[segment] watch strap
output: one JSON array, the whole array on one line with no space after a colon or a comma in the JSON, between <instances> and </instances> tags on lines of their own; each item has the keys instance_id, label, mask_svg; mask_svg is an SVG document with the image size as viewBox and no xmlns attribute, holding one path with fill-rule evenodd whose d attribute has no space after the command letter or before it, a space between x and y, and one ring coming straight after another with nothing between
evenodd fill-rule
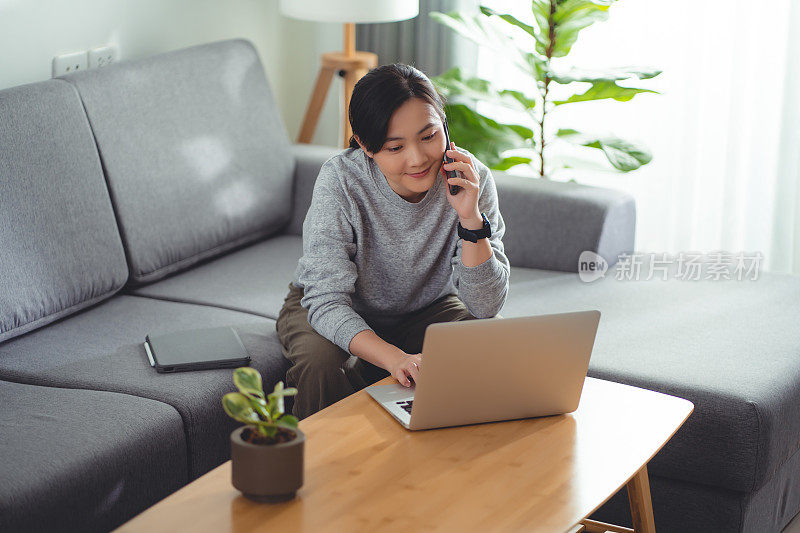
<instances>
[{"instance_id":1,"label":"watch strap","mask_svg":"<svg viewBox=\"0 0 800 533\"><path fill-rule=\"evenodd\" d=\"M481 239L490 237L492 232L491 230L491 226L485 213L481 213L483 224L482 228L477 230L469 230L463 227L459 221L457 230L459 238L475 243Z\"/></svg>"}]
</instances>

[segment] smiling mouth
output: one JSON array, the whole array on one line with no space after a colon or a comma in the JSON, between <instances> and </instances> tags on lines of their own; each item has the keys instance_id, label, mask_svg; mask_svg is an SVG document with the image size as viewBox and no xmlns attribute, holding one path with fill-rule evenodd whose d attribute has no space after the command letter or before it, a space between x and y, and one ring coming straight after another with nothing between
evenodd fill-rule
<instances>
[{"instance_id":1,"label":"smiling mouth","mask_svg":"<svg viewBox=\"0 0 800 533\"><path fill-rule=\"evenodd\" d=\"M419 178L423 177L428 174L431 169L433 165L432 163L428 168L423 171L419 173L414 174L410 173L406 174L408 175L415 178Z\"/></svg>"}]
</instances>

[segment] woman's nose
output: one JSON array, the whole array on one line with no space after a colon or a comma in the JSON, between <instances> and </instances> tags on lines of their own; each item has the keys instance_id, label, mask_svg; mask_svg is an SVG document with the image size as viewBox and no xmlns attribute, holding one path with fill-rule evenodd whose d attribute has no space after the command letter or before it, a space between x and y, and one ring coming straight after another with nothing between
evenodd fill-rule
<instances>
[{"instance_id":1,"label":"woman's nose","mask_svg":"<svg viewBox=\"0 0 800 533\"><path fill-rule=\"evenodd\" d=\"M426 159L425 155L422 149L418 146L411 146L409 152L409 166L416 166L425 163Z\"/></svg>"}]
</instances>

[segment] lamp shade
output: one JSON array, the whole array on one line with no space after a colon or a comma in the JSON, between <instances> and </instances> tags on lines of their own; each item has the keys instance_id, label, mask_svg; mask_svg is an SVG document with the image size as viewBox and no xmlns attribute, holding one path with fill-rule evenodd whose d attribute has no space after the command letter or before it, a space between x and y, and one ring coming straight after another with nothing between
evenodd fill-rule
<instances>
[{"instance_id":1,"label":"lamp shade","mask_svg":"<svg viewBox=\"0 0 800 533\"><path fill-rule=\"evenodd\" d=\"M281 0L280 5L282 13L286 16L297 19L322 22L347 23L366 23L389 22L404 20L416 17L419 12L419 0Z\"/></svg>"}]
</instances>

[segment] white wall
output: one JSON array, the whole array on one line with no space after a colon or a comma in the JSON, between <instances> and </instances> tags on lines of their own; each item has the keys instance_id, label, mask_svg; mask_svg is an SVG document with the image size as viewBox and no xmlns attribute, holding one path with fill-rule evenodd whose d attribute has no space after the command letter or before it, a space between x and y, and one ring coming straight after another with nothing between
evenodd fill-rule
<instances>
[{"instance_id":1,"label":"white wall","mask_svg":"<svg viewBox=\"0 0 800 533\"><path fill-rule=\"evenodd\" d=\"M287 19L280 14L278 0L75 0L0 0L0 89L50 79L52 58L63 53L85 50L113 42L119 47L121 60L134 59L189 46L224 39L242 37L253 42L260 55L283 116L290 138L295 140L311 92L322 52L342 49L342 26L337 24L323 24ZM319 122L314 140L317 144L338 145L341 137L341 80L336 78Z\"/></svg>"}]
</instances>

